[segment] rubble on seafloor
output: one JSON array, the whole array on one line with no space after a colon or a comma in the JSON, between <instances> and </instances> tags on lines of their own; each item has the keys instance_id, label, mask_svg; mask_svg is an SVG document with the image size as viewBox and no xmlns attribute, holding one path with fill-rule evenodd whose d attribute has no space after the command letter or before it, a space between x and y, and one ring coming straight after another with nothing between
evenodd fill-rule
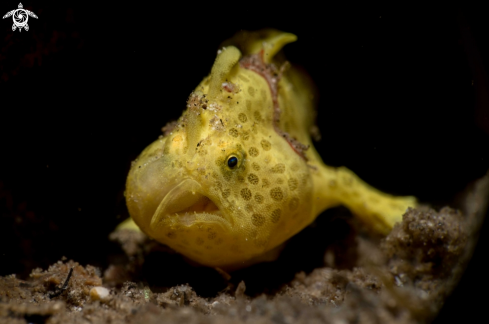
<instances>
[{"instance_id":1,"label":"rubble on seafloor","mask_svg":"<svg viewBox=\"0 0 489 324\"><path fill-rule=\"evenodd\" d=\"M54 264L46 270L34 269L25 281L13 275L0 278L0 323L158 323L162 321L176 323L304 323L411 323L428 322L433 319L458 281L472 252L477 236L477 230L482 221L486 202L473 190L465 200L464 214L447 206L438 211L425 207L409 209L387 237L380 239L360 231L347 235L343 241L332 243L323 255L322 265L307 271L298 271L292 279L275 286L256 290L256 283L262 275L272 277L286 270L279 260L264 266L258 265L253 269L229 274L209 268L186 266L203 275L189 284L169 285L172 274L161 269L172 269L175 253L138 232L126 230L112 233L110 239L118 243L125 255L124 261L111 264L104 271L89 265L83 266L74 261L65 259ZM206 284L216 286L212 293L199 293L203 289L197 284L207 280L208 276L213 277ZM156 275L160 280L149 280L148 267L155 267ZM487 176L483 188L487 189Z\"/></svg>"}]
</instances>

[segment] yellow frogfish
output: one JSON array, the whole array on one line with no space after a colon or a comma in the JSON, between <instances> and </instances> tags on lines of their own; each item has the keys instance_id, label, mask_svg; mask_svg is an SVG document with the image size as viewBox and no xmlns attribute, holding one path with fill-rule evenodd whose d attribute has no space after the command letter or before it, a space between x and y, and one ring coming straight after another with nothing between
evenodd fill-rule
<instances>
[{"instance_id":1,"label":"yellow frogfish","mask_svg":"<svg viewBox=\"0 0 489 324\"><path fill-rule=\"evenodd\" d=\"M163 127L164 135L148 146L132 164L127 180L125 196L129 212L136 225L147 235L202 265L229 270L276 258L284 242L307 226L325 209L343 204L375 231L387 233L407 209L417 205L415 197L395 197L381 192L367 184L346 167L335 168L325 165L312 144L310 132L314 127L315 112L313 86L308 77L287 63L281 50L284 45L297 40L295 35L275 30L264 30L256 32L241 32L223 44L209 74L189 96L186 109L178 120ZM120 225L121 228L135 226L130 220Z\"/></svg>"}]
</instances>

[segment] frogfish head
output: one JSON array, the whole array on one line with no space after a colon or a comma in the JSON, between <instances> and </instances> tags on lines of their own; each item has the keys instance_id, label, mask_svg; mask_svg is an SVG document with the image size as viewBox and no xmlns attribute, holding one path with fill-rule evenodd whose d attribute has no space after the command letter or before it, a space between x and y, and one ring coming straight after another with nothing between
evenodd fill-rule
<instances>
[{"instance_id":1,"label":"frogfish head","mask_svg":"<svg viewBox=\"0 0 489 324\"><path fill-rule=\"evenodd\" d=\"M273 97L266 79L255 72L240 66L241 51L230 45L219 53L211 72L188 98L186 110L177 122L160 138L147 147L133 163L126 183L126 199L131 216L143 232L189 258L201 264L226 269L238 268L248 264L258 257L275 248L312 220L298 216L311 214L312 198L312 184L306 163L276 131L273 126Z\"/></svg>"}]
</instances>

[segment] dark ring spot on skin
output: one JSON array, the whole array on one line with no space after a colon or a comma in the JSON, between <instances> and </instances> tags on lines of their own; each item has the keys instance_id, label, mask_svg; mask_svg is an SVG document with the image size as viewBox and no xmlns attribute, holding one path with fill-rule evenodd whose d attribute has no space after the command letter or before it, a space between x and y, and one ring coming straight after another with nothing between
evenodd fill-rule
<instances>
[{"instance_id":1,"label":"dark ring spot on skin","mask_svg":"<svg viewBox=\"0 0 489 324\"><path fill-rule=\"evenodd\" d=\"M253 214L252 217L252 224L258 227L263 225L265 222L265 217L259 214Z\"/></svg>"},{"instance_id":2,"label":"dark ring spot on skin","mask_svg":"<svg viewBox=\"0 0 489 324\"><path fill-rule=\"evenodd\" d=\"M281 209L276 209L272 212L271 216L271 219L272 223L277 223L280 219L281 213Z\"/></svg>"},{"instance_id":3,"label":"dark ring spot on skin","mask_svg":"<svg viewBox=\"0 0 489 324\"><path fill-rule=\"evenodd\" d=\"M284 196L284 195L280 187L276 187L270 190L270 195L272 199L276 201L279 201L283 200Z\"/></svg>"},{"instance_id":4,"label":"dark ring spot on skin","mask_svg":"<svg viewBox=\"0 0 489 324\"><path fill-rule=\"evenodd\" d=\"M249 152L250 156L255 157L259 155L259 153L258 149L254 147L250 147L249 150Z\"/></svg>"},{"instance_id":5,"label":"dark ring spot on skin","mask_svg":"<svg viewBox=\"0 0 489 324\"><path fill-rule=\"evenodd\" d=\"M228 167L233 168L238 164L238 160L237 157L233 156L231 156L228 160L227 162L228 166Z\"/></svg>"},{"instance_id":6,"label":"dark ring spot on skin","mask_svg":"<svg viewBox=\"0 0 489 324\"><path fill-rule=\"evenodd\" d=\"M247 188L243 188L240 192L242 197L245 201L249 201L252 197L252 192Z\"/></svg>"},{"instance_id":7,"label":"dark ring spot on skin","mask_svg":"<svg viewBox=\"0 0 489 324\"><path fill-rule=\"evenodd\" d=\"M248 180L251 184L255 185L259 183L259 179L255 174L251 173L248 176Z\"/></svg>"}]
</instances>

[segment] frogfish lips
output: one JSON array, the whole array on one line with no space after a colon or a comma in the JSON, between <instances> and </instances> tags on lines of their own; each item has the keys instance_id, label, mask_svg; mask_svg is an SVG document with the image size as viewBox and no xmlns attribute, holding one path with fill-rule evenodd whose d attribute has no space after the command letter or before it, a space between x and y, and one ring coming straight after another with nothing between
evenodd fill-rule
<instances>
[{"instance_id":1,"label":"frogfish lips","mask_svg":"<svg viewBox=\"0 0 489 324\"><path fill-rule=\"evenodd\" d=\"M163 227L168 227L169 230L175 227L190 227L196 223L207 222L214 222L221 223L226 227L231 225L219 206L219 202L210 198L205 193L201 185L196 181L192 179L185 179L173 187L163 198L156 209L151 219L150 228L155 231Z\"/></svg>"}]
</instances>

